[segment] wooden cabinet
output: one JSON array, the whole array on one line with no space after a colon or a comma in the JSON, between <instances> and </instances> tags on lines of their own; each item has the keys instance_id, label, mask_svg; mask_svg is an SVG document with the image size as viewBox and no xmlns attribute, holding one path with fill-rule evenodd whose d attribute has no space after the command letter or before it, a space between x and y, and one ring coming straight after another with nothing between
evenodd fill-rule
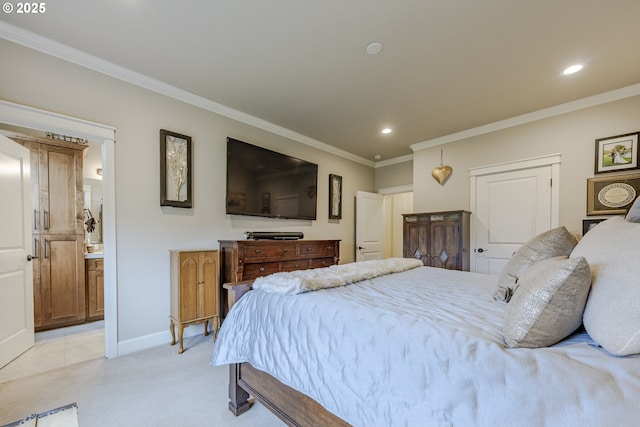
<instances>
[{"instance_id":1,"label":"wooden cabinet","mask_svg":"<svg viewBox=\"0 0 640 427\"><path fill-rule=\"evenodd\" d=\"M228 241L219 241L220 247L220 279L221 315L223 319L229 309L227 295L221 287L226 283L234 283L254 279L258 277L278 272L300 270L330 266L339 263L339 240L250 240Z\"/></svg>"},{"instance_id":2,"label":"wooden cabinet","mask_svg":"<svg viewBox=\"0 0 640 427\"><path fill-rule=\"evenodd\" d=\"M171 345L176 344L175 331L175 325L178 325L179 354L183 352L183 330L185 326L196 323L204 323L204 334L209 335L208 324L210 320L214 320L214 340L217 333L219 308L218 293L218 251L213 250L197 251L185 251L171 250L170 255L170 330L172 337Z\"/></svg>"},{"instance_id":3,"label":"wooden cabinet","mask_svg":"<svg viewBox=\"0 0 640 427\"><path fill-rule=\"evenodd\" d=\"M449 269L469 271L470 241L470 212L464 211L448 211L446 212L422 213L403 214L403 257L408 258L422 259L424 265Z\"/></svg>"},{"instance_id":4,"label":"wooden cabinet","mask_svg":"<svg viewBox=\"0 0 640 427\"><path fill-rule=\"evenodd\" d=\"M86 283L86 319L91 321L104 319L104 262L103 258L85 259L85 269L86 275L85 279Z\"/></svg>"},{"instance_id":5,"label":"wooden cabinet","mask_svg":"<svg viewBox=\"0 0 640 427\"><path fill-rule=\"evenodd\" d=\"M63 141L12 134L7 136L29 149L31 154L31 189L33 209L33 219L34 317L36 331L85 322L86 317L83 212L83 153L87 146Z\"/></svg>"}]
</instances>

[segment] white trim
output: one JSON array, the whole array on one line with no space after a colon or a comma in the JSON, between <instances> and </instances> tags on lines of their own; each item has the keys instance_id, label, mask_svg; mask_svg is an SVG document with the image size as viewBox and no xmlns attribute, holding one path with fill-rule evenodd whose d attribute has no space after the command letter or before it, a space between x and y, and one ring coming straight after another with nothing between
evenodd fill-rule
<instances>
[{"instance_id":1,"label":"white trim","mask_svg":"<svg viewBox=\"0 0 640 427\"><path fill-rule=\"evenodd\" d=\"M172 338L168 329L167 331L158 332L151 334L122 341L118 343L118 355L121 356L128 354L133 353L169 343L170 343ZM185 328L183 334L183 345L184 343L184 339L187 338L202 334L203 330L199 328ZM187 345L183 350L187 351Z\"/></svg>"},{"instance_id":2,"label":"white trim","mask_svg":"<svg viewBox=\"0 0 640 427\"><path fill-rule=\"evenodd\" d=\"M38 109L10 102L4 100L0 100L0 122L31 129L53 132L81 138L101 141L104 140L114 141L115 128L110 126L92 122L56 113Z\"/></svg>"},{"instance_id":3,"label":"white trim","mask_svg":"<svg viewBox=\"0 0 640 427\"><path fill-rule=\"evenodd\" d=\"M518 170L550 165L561 163L561 154L559 153L526 159L501 163L473 168L469 169L470 176L477 176Z\"/></svg>"},{"instance_id":4,"label":"white trim","mask_svg":"<svg viewBox=\"0 0 640 427\"><path fill-rule=\"evenodd\" d=\"M113 63L49 39L19 27L0 20L0 37L10 41L41 52L143 88L232 119L335 155L370 167L374 167L374 162L343 150L256 117L234 109L125 68Z\"/></svg>"},{"instance_id":5,"label":"white trim","mask_svg":"<svg viewBox=\"0 0 640 427\"><path fill-rule=\"evenodd\" d=\"M640 83L615 90L588 97L529 113L458 132L429 140L409 145L414 152L420 150L461 140L509 128L579 110L635 96L640 95Z\"/></svg>"},{"instance_id":6,"label":"white trim","mask_svg":"<svg viewBox=\"0 0 640 427\"><path fill-rule=\"evenodd\" d=\"M105 125L90 122L79 119L0 100L0 123L4 123L25 128L58 132L66 135L80 137L103 143L102 151L103 185L103 233L105 266L104 271L105 299L105 357L110 358L118 357L117 304L117 260L116 251L115 166L115 128Z\"/></svg>"},{"instance_id":7,"label":"white trim","mask_svg":"<svg viewBox=\"0 0 640 427\"><path fill-rule=\"evenodd\" d=\"M391 165L398 164L406 162L413 161L413 154L408 154L410 155L401 156L386 160L379 161L375 162L374 168L375 167L376 168L383 167Z\"/></svg>"},{"instance_id":8,"label":"white trim","mask_svg":"<svg viewBox=\"0 0 640 427\"><path fill-rule=\"evenodd\" d=\"M410 185L405 185L392 187L388 187L380 189L377 190L377 193L383 195L396 194L409 192L413 192L414 186L413 188L413 184L408 184Z\"/></svg>"},{"instance_id":9,"label":"white trim","mask_svg":"<svg viewBox=\"0 0 640 427\"><path fill-rule=\"evenodd\" d=\"M559 227L560 184L560 176L561 154L554 154L521 160L473 168L469 169L470 179L470 205L472 212L477 212L477 195L476 190L478 177L491 174L502 173L520 170L547 166L551 166L551 177L552 181L551 194L551 216L550 220L551 228ZM476 237L475 232L477 219L474 214L470 223L470 248L476 248ZM470 271L476 271L476 265L475 258L472 254L470 257Z\"/></svg>"}]
</instances>

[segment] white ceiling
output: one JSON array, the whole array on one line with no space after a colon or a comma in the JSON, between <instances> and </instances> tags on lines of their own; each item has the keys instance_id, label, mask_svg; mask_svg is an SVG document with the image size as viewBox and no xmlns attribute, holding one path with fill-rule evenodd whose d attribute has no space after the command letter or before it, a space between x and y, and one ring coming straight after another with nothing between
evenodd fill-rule
<instances>
[{"instance_id":1,"label":"white ceiling","mask_svg":"<svg viewBox=\"0 0 640 427\"><path fill-rule=\"evenodd\" d=\"M47 2L45 14L1 13L2 20L63 44L205 98L369 160L379 153L385 159L411 154L410 145L583 98L640 83L640 1L636 0L290 0L202 0L198 1L136 0L59 0ZM565 67L577 62L585 64L583 72L567 77L560 74ZM384 49L379 55L368 55L364 49L372 40L384 43ZM379 134L385 125L395 130L389 135Z\"/></svg>"}]
</instances>

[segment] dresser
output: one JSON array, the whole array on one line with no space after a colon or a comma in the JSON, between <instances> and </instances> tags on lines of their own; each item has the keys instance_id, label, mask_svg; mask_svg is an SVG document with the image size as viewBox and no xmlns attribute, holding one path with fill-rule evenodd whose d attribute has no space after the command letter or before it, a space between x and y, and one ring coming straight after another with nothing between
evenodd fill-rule
<instances>
[{"instance_id":1,"label":"dresser","mask_svg":"<svg viewBox=\"0 0 640 427\"><path fill-rule=\"evenodd\" d=\"M234 283L250 280L273 273L324 267L339 263L339 246L340 240L220 240L219 244L220 248L220 278L221 314L223 319L228 310L228 302L227 295L221 287L226 283Z\"/></svg>"},{"instance_id":2,"label":"dresser","mask_svg":"<svg viewBox=\"0 0 640 427\"><path fill-rule=\"evenodd\" d=\"M470 212L461 210L455 211L403 214L403 257L421 259L424 265L449 269L469 271L470 243Z\"/></svg>"},{"instance_id":3,"label":"dresser","mask_svg":"<svg viewBox=\"0 0 640 427\"><path fill-rule=\"evenodd\" d=\"M178 325L178 336L179 348L178 353L183 353L183 331L186 326L197 323L204 323L204 336L209 334L208 324L210 320L214 322L213 332L215 340L218 327L219 304L218 297L218 251L212 250L198 250L194 251L170 250L170 330L172 338L171 345L176 345L175 326Z\"/></svg>"}]
</instances>

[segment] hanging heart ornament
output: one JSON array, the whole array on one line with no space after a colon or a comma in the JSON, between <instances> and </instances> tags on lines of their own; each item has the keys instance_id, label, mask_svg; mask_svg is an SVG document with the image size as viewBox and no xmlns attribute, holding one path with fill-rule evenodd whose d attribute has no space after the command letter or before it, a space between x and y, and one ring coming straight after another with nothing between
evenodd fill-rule
<instances>
[{"instance_id":1,"label":"hanging heart ornament","mask_svg":"<svg viewBox=\"0 0 640 427\"><path fill-rule=\"evenodd\" d=\"M452 172L452 170L451 166L445 165L444 166L440 166L433 169L431 173L433 177L436 181L442 185L448 179Z\"/></svg>"},{"instance_id":2,"label":"hanging heart ornament","mask_svg":"<svg viewBox=\"0 0 640 427\"><path fill-rule=\"evenodd\" d=\"M447 165L443 165L443 150L441 150L441 166L437 167L432 170L432 176L439 184L444 185L444 184L452 173L452 167Z\"/></svg>"}]
</instances>

